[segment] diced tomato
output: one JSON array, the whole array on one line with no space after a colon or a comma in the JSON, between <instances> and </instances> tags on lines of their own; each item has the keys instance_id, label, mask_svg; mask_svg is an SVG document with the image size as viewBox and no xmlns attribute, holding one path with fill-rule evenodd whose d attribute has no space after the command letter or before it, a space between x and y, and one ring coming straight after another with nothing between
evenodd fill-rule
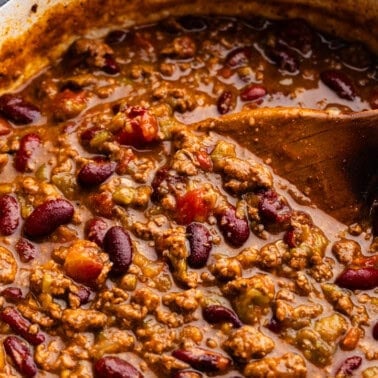
<instances>
[{"instance_id":1,"label":"diced tomato","mask_svg":"<svg viewBox=\"0 0 378 378\"><path fill-rule=\"evenodd\" d=\"M354 260L352 264L354 266L361 268L374 268L378 269L378 255L375 255L371 256L362 256L355 259Z\"/></svg>"},{"instance_id":2,"label":"diced tomato","mask_svg":"<svg viewBox=\"0 0 378 378\"><path fill-rule=\"evenodd\" d=\"M176 218L177 222L181 224L186 225L194 221L205 221L210 214L211 209L209 203L205 200L204 195L203 189L194 189L177 198L177 213Z\"/></svg>"},{"instance_id":3,"label":"diced tomato","mask_svg":"<svg viewBox=\"0 0 378 378\"><path fill-rule=\"evenodd\" d=\"M93 249L89 248L77 249L71 249L67 255L65 260L64 267L66 274L72 278L76 281L84 284L89 285L93 284L94 282L100 274L103 268L103 264L99 256Z\"/></svg>"},{"instance_id":4,"label":"diced tomato","mask_svg":"<svg viewBox=\"0 0 378 378\"><path fill-rule=\"evenodd\" d=\"M117 137L119 144L128 145L138 148L142 148L157 139L158 129L158 123L156 117L150 113L147 109L136 106L134 107L128 107L124 110L126 117L125 126L122 128Z\"/></svg>"}]
</instances>

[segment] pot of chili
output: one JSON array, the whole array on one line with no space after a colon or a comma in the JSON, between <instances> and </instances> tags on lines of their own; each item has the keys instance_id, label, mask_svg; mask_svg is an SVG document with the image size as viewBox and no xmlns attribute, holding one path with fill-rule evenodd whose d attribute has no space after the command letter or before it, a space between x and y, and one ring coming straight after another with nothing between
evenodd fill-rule
<instances>
[{"instance_id":1,"label":"pot of chili","mask_svg":"<svg viewBox=\"0 0 378 378\"><path fill-rule=\"evenodd\" d=\"M268 160L264 161L231 138L216 131L192 130L191 125L208 119L249 110L249 126L260 132L252 114L255 108L279 106L313 108L338 114L377 108L377 1L264 1L164 1L54 1L34 2L13 0L4 5L0 53L0 302L0 376L121 377L195 377L214 376L279 377L378 376L377 360L378 212L375 202L371 210L372 226L355 224L348 227L311 206L310 199L272 171ZM285 138L278 133L271 143L285 143ZM238 132L248 138L248 131L241 127ZM284 153L295 155L289 148Z\"/></svg>"}]
</instances>

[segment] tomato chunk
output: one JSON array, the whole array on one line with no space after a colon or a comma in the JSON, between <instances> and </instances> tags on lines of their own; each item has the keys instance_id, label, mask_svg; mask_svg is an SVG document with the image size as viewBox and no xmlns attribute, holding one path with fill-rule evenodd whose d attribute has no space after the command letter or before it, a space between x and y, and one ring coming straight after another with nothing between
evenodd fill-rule
<instances>
[{"instance_id":1,"label":"tomato chunk","mask_svg":"<svg viewBox=\"0 0 378 378\"><path fill-rule=\"evenodd\" d=\"M177 198L177 222L181 224L186 225L194 221L199 221L197 222L205 221L208 217L210 215L211 207L208 201L206 200L204 195L205 193L203 189L196 189L186 192L184 195Z\"/></svg>"},{"instance_id":2,"label":"tomato chunk","mask_svg":"<svg viewBox=\"0 0 378 378\"><path fill-rule=\"evenodd\" d=\"M126 107L123 111L121 109L124 125L118 134L117 137L119 144L128 145L138 148L142 148L149 144L157 139L158 129L158 123L156 117L153 115L146 109L142 107L135 106L133 107Z\"/></svg>"},{"instance_id":3,"label":"tomato chunk","mask_svg":"<svg viewBox=\"0 0 378 378\"><path fill-rule=\"evenodd\" d=\"M66 274L78 282L89 285L93 284L94 282L100 274L103 268L103 263L100 258L98 253L98 249L96 245L92 242L88 242L84 245L74 245L70 248L65 260L64 267Z\"/></svg>"}]
</instances>

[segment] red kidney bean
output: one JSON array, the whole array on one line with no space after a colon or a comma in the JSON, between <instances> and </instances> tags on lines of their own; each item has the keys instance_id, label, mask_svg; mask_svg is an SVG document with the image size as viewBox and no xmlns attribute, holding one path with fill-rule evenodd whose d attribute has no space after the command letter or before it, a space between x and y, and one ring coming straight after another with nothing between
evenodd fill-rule
<instances>
[{"instance_id":1,"label":"red kidney bean","mask_svg":"<svg viewBox=\"0 0 378 378\"><path fill-rule=\"evenodd\" d=\"M17 301L23 298L23 294L20 288L16 287L8 287L6 288L0 292L0 295L4 297L7 301L12 302Z\"/></svg>"},{"instance_id":2,"label":"red kidney bean","mask_svg":"<svg viewBox=\"0 0 378 378\"><path fill-rule=\"evenodd\" d=\"M41 114L38 108L17 95L9 94L5 94L0 97L0 113L2 113L4 117L16 124L27 124L31 123L39 118Z\"/></svg>"},{"instance_id":3,"label":"red kidney bean","mask_svg":"<svg viewBox=\"0 0 378 378\"><path fill-rule=\"evenodd\" d=\"M95 126L84 130L80 135L80 139L83 145L89 145L91 141L95 136L97 133L101 131L101 130L99 127Z\"/></svg>"},{"instance_id":4,"label":"red kidney bean","mask_svg":"<svg viewBox=\"0 0 378 378\"><path fill-rule=\"evenodd\" d=\"M213 168L213 164L210 156L207 151L201 149L201 150L196 151L195 155L198 163L199 165L202 170L210 172Z\"/></svg>"},{"instance_id":5,"label":"red kidney bean","mask_svg":"<svg viewBox=\"0 0 378 378\"><path fill-rule=\"evenodd\" d=\"M119 30L114 30L109 32L106 37L105 40L106 43L110 45L114 45L119 44L126 40L128 33L127 31L118 29Z\"/></svg>"},{"instance_id":6,"label":"red kidney bean","mask_svg":"<svg viewBox=\"0 0 378 378\"><path fill-rule=\"evenodd\" d=\"M375 324L372 331L373 338L376 340L378 340L378 322L376 323Z\"/></svg>"},{"instance_id":7,"label":"red kidney bean","mask_svg":"<svg viewBox=\"0 0 378 378\"><path fill-rule=\"evenodd\" d=\"M299 63L294 53L291 51L283 47L279 47L270 47L266 48L265 52L268 58L272 60L279 68L281 70L286 71L290 73L294 73L298 71L299 67Z\"/></svg>"},{"instance_id":8,"label":"red kidney bean","mask_svg":"<svg viewBox=\"0 0 378 378\"><path fill-rule=\"evenodd\" d=\"M293 20L284 21L283 25L281 25L279 32L279 40L285 44L300 51L301 53L306 54L311 51L314 38L314 33L307 23L301 19L291 19Z\"/></svg>"},{"instance_id":9,"label":"red kidney bean","mask_svg":"<svg viewBox=\"0 0 378 378\"><path fill-rule=\"evenodd\" d=\"M291 248L295 248L299 246L300 242L300 239L296 228L290 227L285 233L283 239L286 244Z\"/></svg>"},{"instance_id":10,"label":"red kidney bean","mask_svg":"<svg viewBox=\"0 0 378 378\"><path fill-rule=\"evenodd\" d=\"M170 172L167 167L163 167L156 172L151 184L153 191L150 199L154 202L158 202L169 192L174 192L177 184L184 183L184 176L179 176L176 172L172 171Z\"/></svg>"},{"instance_id":11,"label":"red kidney bean","mask_svg":"<svg viewBox=\"0 0 378 378\"><path fill-rule=\"evenodd\" d=\"M181 370L176 372L170 377L175 378L201 378L204 376L200 373L195 371L189 370Z\"/></svg>"},{"instance_id":12,"label":"red kidney bean","mask_svg":"<svg viewBox=\"0 0 378 378\"><path fill-rule=\"evenodd\" d=\"M351 80L347 75L340 71L334 70L327 70L320 73L320 77L323 83L335 92L341 98L349 100L353 100L356 95L354 86Z\"/></svg>"},{"instance_id":13,"label":"red kidney bean","mask_svg":"<svg viewBox=\"0 0 378 378\"><path fill-rule=\"evenodd\" d=\"M281 332L283 327L282 328L282 323L274 316L273 316L270 321L267 325L266 327L272 332L277 333L277 334Z\"/></svg>"},{"instance_id":14,"label":"red kidney bean","mask_svg":"<svg viewBox=\"0 0 378 378\"><path fill-rule=\"evenodd\" d=\"M143 378L143 376L136 368L126 361L120 358L112 356L103 357L96 362L94 366L94 374L95 378Z\"/></svg>"},{"instance_id":15,"label":"red kidney bean","mask_svg":"<svg viewBox=\"0 0 378 378\"><path fill-rule=\"evenodd\" d=\"M353 356L348 358L342 363L342 364L337 371L336 375L338 376L341 375L342 377L351 376L353 375L353 371L359 368L362 362L362 358L359 356Z\"/></svg>"},{"instance_id":16,"label":"red kidney bean","mask_svg":"<svg viewBox=\"0 0 378 378\"><path fill-rule=\"evenodd\" d=\"M281 197L279 197L277 192L271 189L263 191L257 193L259 199L258 207L259 213L262 219L263 223L277 223L282 224L289 221L291 214L291 209L284 201Z\"/></svg>"},{"instance_id":17,"label":"red kidney bean","mask_svg":"<svg viewBox=\"0 0 378 378\"><path fill-rule=\"evenodd\" d=\"M252 53L251 51L251 47L242 47L232 50L226 57L226 64L231 67L237 67L248 64L250 58Z\"/></svg>"},{"instance_id":18,"label":"red kidney bean","mask_svg":"<svg viewBox=\"0 0 378 378\"><path fill-rule=\"evenodd\" d=\"M197 16L186 15L179 18L177 20L184 30L191 32L197 32L205 30L207 28L207 24L205 20L201 17Z\"/></svg>"},{"instance_id":19,"label":"red kidney bean","mask_svg":"<svg viewBox=\"0 0 378 378\"><path fill-rule=\"evenodd\" d=\"M217 219L217 223L220 230L221 231L226 242L235 247L241 247L245 243L249 236L250 232L247 218L245 216L242 218L238 218L236 215L236 211L235 207L231 206L222 211L222 212L216 215Z\"/></svg>"},{"instance_id":20,"label":"red kidney bean","mask_svg":"<svg viewBox=\"0 0 378 378\"><path fill-rule=\"evenodd\" d=\"M212 324L216 323L225 322L230 322L236 328L240 328L243 324L237 315L234 311L221 305L211 305L203 309L203 316L206 321Z\"/></svg>"},{"instance_id":21,"label":"red kidney bean","mask_svg":"<svg viewBox=\"0 0 378 378\"><path fill-rule=\"evenodd\" d=\"M16 244L15 247L17 253L18 253L20 260L24 263L26 263L32 260L37 257L38 253L38 251L36 247L29 241L23 238L20 238Z\"/></svg>"},{"instance_id":22,"label":"red kidney bean","mask_svg":"<svg viewBox=\"0 0 378 378\"><path fill-rule=\"evenodd\" d=\"M232 363L230 359L226 357L219 353L213 352L202 348L196 347L185 349L179 349L172 352L172 355L176 358L185 362L195 369L205 372L224 372L229 369Z\"/></svg>"},{"instance_id":23,"label":"red kidney bean","mask_svg":"<svg viewBox=\"0 0 378 378\"><path fill-rule=\"evenodd\" d=\"M103 159L97 159L88 163L82 167L78 174L77 181L83 186L96 186L102 183L110 177L115 171L116 167L116 163L114 162L107 161Z\"/></svg>"},{"instance_id":24,"label":"red kidney bean","mask_svg":"<svg viewBox=\"0 0 378 378\"><path fill-rule=\"evenodd\" d=\"M335 282L338 286L352 290L367 290L372 289L378 286L378 269L372 268L367 268L355 269L347 268L338 276Z\"/></svg>"},{"instance_id":25,"label":"red kidney bean","mask_svg":"<svg viewBox=\"0 0 378 378\"><path fill-rule=\"evenodd\" d=\"M16 170L20 172L26 172L28 169L28 162L32 157L33 153L37 150L41 143L40 137L37 134L31 133L23 136L20 141L20 146L18 150L15 155L14 162Z\"/></svg>"},{"instance_id":26,"label":"red kidney bean","mask_svg":"<svg viewBox=\"0 0 378 378\"><path fill-rule=\"evenodd\" d=\"M192 223L187 226L186 230L187 236L189 242L190 250L190 254L187 259L188 265L193 268L201 268L205 266L207 262L212 246L211 238L209 230L203 224L197 223Z\"/></svg>"},{"instance_id":27,"label":"red kidney bean","mask_svg":"<svg viewBox=\"0 0 378 378\"><path fill-rule=\"evenodd\" d=\"M8 236L14 233L17 228L19 224L20 214L20 210L19 205L17 199L12 196L6 194L4 195L0 195L0 235L4 236Z\"/></svg>"},{"instance_id":28,"label":"red kidney bean","mask_svg":"<svg viewBox=\"0 0 378 378\"><path fill-rule=\"evenodd\" d=\"M49 235L59 226L70 222L74 213L74 208L70 202L64 199L57 199L44 202L43 204L34 209L34 210L26 220L24 224L24 233L30 237L39 237Z\"/></svg>"},{"instance_id":29,"label":"red kidney bean","mask_svg":"<svg viewBox=\"0 0 378 378\"><path fill-rule=\"evenodd\" d=\"M233 95L231 91L227 91L227 90L222 92L217 101L217 109L220 114L225 114L231 111L235 108L235 100Z\"/></svg>"},{"instance_id":30,"label":"red kidney bean","mask_svg":"<svg viewBox=\"0 0 378 378\"><path fill-rule=\"evenodd\" d=\"M12 360L17 370L25 377L34 377L37 373L37 367L32 356L30 349L18 338L14 336L8 336L4 341L4 348L6 352Z\"/></svg>"},{"instance_id":31,"label":"red kidney bean","mask_svg":"<svg viewBox=\"0 0 378 378\"><path fill-rule=\"evenodd\" d=\"M82 305L88 303L90 298L91 292L88 288L84 286L80 286L78 291L76 294L77 297L79 298L81 306Z\"/></svg>"},{"instance_id":32,"label":"red kidney bean","mask_svg":"<svg viewBox=\"0 0 378 378\"><path fill-rule=\"evenodd\" d=\"M129 233L125 231L122 227L118 226L114 226L108 230L104 238L103 244L104 246L104 250L108 253L110 260L113 264L111 271L114 275L122 275L126 273L132 261L133 249Z\"/></svg>"},{"instance_id":33,"label":"red kidney bean","mask_svg":"<svg viewBox=\"0 0 378 378\"><path fill-rule=\"evenodd\" d=\"M107 222L102 218L97 217L89 220L87 222L85 226L85 230L86 238L101 247L103 246L103 241L108 228Z\"/></svg>"},{"instance_id":34,"label":"red kidney bean","mask_svg":"<svg viewBox=\"0 0 378 378\"><path fill-rule=\"evenodd\" d=\"M120 68L118 64L113 56L109 54L106 54L104 58L105 60L105 64L102 68L103 71L111 75L114 75L120 72Z\"/></svg>"},{"instance_id":35,"label":"red kidney bean","mask_svg":"<svg viewBox=\"0 0 378 378\"><path fill-rule=\"evenodd\" d=\"M251 84L243 89L240 94L241 99L244 101L254 101L259 99L265 96L267 92L265 87L261 85L257 84Z\"/></svg>"},{"instance_id":36,"label":"red kidney bean","mask_svg":"<svg viewBox=\"0 0 378 378\"><path fill-rule=\"evenodd\" d=\"M32 324L26 319L13 307L5 307L0 314L1 320L8 324L14 332L22 337L32 345L39 345L45 341L45 336L41 333L30 333L29 329Z\"/></svg>"}]
</instances>

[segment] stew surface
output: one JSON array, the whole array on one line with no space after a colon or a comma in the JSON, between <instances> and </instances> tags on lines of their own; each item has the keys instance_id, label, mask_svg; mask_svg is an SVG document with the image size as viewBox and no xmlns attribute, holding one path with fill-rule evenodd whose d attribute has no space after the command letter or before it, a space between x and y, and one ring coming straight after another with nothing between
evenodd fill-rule
<instances>
[{"instance_id":1,"label":"stew surface","mask_svg":"<svg viewBox=\"0 0 378 378\"><path fill-rule=\"evenodd\" d=\"M301 20L273 21L262 19L202 18L188 16L125 30L113 30L103 38L75 40L61 59L18 91L0 96L0 377L156 377L197 378L207 376L244 377L378 377L378 296L378 210L372 209L372 228L364 231L358 225L348 228L311 206L289 183L274 174L267 164L226 136L194 131L189 124L247 108L285 106L325 109L338 113L378 108L377 58L359 43L351 43L317 32Z\"/></svg>"}]
</instances>

